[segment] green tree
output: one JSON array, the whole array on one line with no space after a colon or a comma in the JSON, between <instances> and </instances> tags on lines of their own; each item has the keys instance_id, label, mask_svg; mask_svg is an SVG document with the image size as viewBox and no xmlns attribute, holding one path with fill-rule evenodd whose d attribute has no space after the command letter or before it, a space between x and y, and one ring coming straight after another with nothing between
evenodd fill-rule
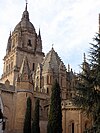
<instances>
[{"instance_id":1,"label":"green tree","mask_svg":"<svg viewBox=\"0 0 100 133\"><path fill-rule=\"evenodd\" d=\"M27 105L25 117L24 124L23 133L31 133L31 98L29 96L27 100Z\"/></svg>"},{"instance_id":2,"label":"green tree","mask_svg":"<svg viewBox=\"0 0 100 133\"><path fill-rule=\"evenodd\" d=\"M83 72L79 74L78 80L79 78L79 80L76 87L76 93L77 91L76 95L73 100L74 104L80 107L85 111L87 115L92 117L93 121L93 125L92 125L91 129L88 129L88 133L100 133L100 34L97 34L94 39L96 43L97 44L91 44L90 53L89 51L90 57L90 63L88 65L89 70L88 68L87 70L87 67L82 67ZM84 65L87 63L85 62L83 63L85 63Z\"/></svg>"},{"instance_id":3,"label":"green tree","mask_svg":"<svg viewBox=\"0 0 100 133\"><path fill-rule=\"evenodd\" d=\"M57 81L53 84L52 89L51 100L50 109L48 121L47 129L47 133L62 133L62 117L61 102L61 92L60 87Z\"/></svg>"},{"instance_id":4,"label":"green tree","mask_svg":"<svg viewBox=\"0 0 100 133\"><path fill-rule=\"evenodd\" d=\"M40 133L39 119L39 99L36 99L35 106L35 108L33 116L32 129L32 133Z\"/></svg>"}]
</instances>

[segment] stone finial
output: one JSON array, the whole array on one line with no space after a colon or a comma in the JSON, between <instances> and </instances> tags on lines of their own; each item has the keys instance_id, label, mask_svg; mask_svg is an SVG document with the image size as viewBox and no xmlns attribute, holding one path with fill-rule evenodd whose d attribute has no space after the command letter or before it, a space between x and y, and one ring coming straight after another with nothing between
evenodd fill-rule
<instances>
[{"instance_id":1,"label":"stone finial","mask_svg":"<svg viewBox=\"0 0 100 133\"><path fill-rule=\"evenodd\" d=\"M38 36L41 38L40 28L39 27L39 32Z\"/></svg>"},{"instance_id":2,"label":"stone finial","mask_svg":"<svg viewBox=\"0 0 100 133\"><path fill-rule=\"evenodd\" d=\"M70 72L70 65L68 63L68 72Z\"/></svg>"},{"instance_id":3,"label":"stone finial","mask_svg":"<svg viewBox=\"0 0 100 133\"><path fill-rule=\"evenodd\" d=\"M25 0L26 2L25 12L26 10L27 12L27 4L28 4L27 0Z\"/></svg>"},{"instance_id":4,"label":"stone finial","mask_svg":"<svg viewBox=\"0 0 100 133\"><path fill-rule=\"evenodd\" d=\"M52 44L52 49L54 45L55 44Z\"/></svg>"},{"instance_id":5,"label":"stone finial","mask_svg":"<svg viewBox=\"0 0 100 133\"><path fill-rule=\"evenodd\" d=\"M27 3L28 5L27 0L26 1L26 5L25 10L22 15L22 20L27 21L29 21L29 14L27 10Z\"/></svg>"}]
</instances>

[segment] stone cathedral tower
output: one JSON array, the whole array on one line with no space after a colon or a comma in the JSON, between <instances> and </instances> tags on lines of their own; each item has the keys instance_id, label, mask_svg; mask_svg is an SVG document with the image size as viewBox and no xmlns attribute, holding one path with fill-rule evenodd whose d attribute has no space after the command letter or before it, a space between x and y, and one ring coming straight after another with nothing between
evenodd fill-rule
<instances>
[{"instance_id":1,"label":"stone cathedral tower","mask_svg":"<svg viewBox=\"0 0 100 133\"><path fill-rule=\"evenodd\" d=\"M68 71L66 68L63 62L55 51L53 47L51 49L47 54L46 57L42 51L42 41L40 32L40 28L38 34L36 33L35 28L31 22L30 21L29 17L29 13L27 9L27 2L26 4L25 11L23 12L22 17L19 23L15 26L14 30L9 36L7 45L6 54L4 58L4 67L2 76L0 81L0 97L2 101L2 107L3 113L6 119L6 126L5 133L23 133L23 127L25 116L27 98L30 97L32 101L32 113L33 113L35 101L37 97L38 98L40 99L40 129L41 133L46 133L46 129L47 125L49 108L50 103L51 89L54 80L57 79L59 83L61 89L62 105L62 121L63 133L82 133L84 129L88 125L89 127L89 121L86 117L85 118L81 112L80 108L78 108L72 105L71 100L75 92L74 88L77 81L77 76L73 72L69 65L68 66ZM85 59L84 65L87 64Z\"/></svg>"},{"instance_id":2,"label":"stone cathedral tower","mask_svg":"<svg viewBox=\"0 0 100 133\"><path fill-rule=\"evenodd\" d=\"M9 80L11 85L15 85L15 81L18 76L18 74L20 70L24 56L25 57L26 55L29 61L29 66L31 71L34 71L38 63L41 63L43 61L44 53L42 51L42 42L41 37L40 30L39 28L39 32L38 36L33 25L30 21L29 16L29 14L27 10L27 3L25 9L25 10L22 15L21 21L17 24L14 30L10 35L8 39L8 42L6 52L6 56L4 58L4 68L2 78L2 82L4 83L8 78Z\"/></svg>"}]
</instances>

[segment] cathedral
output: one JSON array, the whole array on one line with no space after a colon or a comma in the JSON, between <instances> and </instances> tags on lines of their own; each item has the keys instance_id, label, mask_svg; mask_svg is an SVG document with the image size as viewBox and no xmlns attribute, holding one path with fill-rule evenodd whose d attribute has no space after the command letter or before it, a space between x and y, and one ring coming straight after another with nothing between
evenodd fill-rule
<instances>
[{"instance_id":1,"label":"cathedral","mask_svg":"<svg viewBox=\"0 0 100 133\"><path fill-rule=\"evenodd\" d=\"M46 133L47 127L48 118L48 114L50 102L51 90L53 82L56 78L59 83L61 89L62 105L62 123L63 133L82 133L86 126L90 126L90 122L89 121L83 113L82 113L80 108L73 106L71 99L73 96L75 92L74 88L76 81L77 77L70 67L71 66L68 66L68 70L53 47L50 50L45 56L44 52L42 50L43 45L42 44L42 40L40 31L37 33L34 26L31 22L29 18L29 13L27 9L27 2L25 8L25 9L22 14L21 20L20 21L15 27L12 33L9 34L6 51L6 55L4 57L4 62L3 73L0 80L0 101L1 109L5 118L5 128L4 133L23 133L23 126L25 115L27 98L30 97L32 101L32 114L33 112L36 99L37 98L41 99L40 100L40 132L42 133ZM86 62L86 60L84 60L84 65Z\"/></svg>"}]
</instances>

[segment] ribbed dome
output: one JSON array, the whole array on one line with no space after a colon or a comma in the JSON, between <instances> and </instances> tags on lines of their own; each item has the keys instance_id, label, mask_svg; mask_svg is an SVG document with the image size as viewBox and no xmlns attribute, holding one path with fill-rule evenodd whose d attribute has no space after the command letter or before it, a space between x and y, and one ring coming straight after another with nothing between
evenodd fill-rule
<instances>
[{"instance_id":1,"label":"ribbed dome","mask_svg":"<svg viewBox=\"0 0 100 133\"><path fill-rule=\"evenodd\" d=\"M25 30L24 29L29 31L32 30L30 31L35 32L35 29L33 25L30 21L29 18L29 14L27 10L27 3L26 6L25 10L22 15L21 21L17 24L14 30L15 31L17 31L21 29L21 30Z\"/></svg>"},{"instance_id":2,"label":"ribbed dome","mask_svg":"<svg viewBox=\"0 0 100 133\"><path fill-rule=\"evenodd\" d=\"M34 33L35 31L35 29L33 25L30 21L26 21L24 20L23 22L23 20L19 22L16 26L14 30L14 31L22 29L23 31L23 29L32 30Z\"/></svg>"}]
</instances>

